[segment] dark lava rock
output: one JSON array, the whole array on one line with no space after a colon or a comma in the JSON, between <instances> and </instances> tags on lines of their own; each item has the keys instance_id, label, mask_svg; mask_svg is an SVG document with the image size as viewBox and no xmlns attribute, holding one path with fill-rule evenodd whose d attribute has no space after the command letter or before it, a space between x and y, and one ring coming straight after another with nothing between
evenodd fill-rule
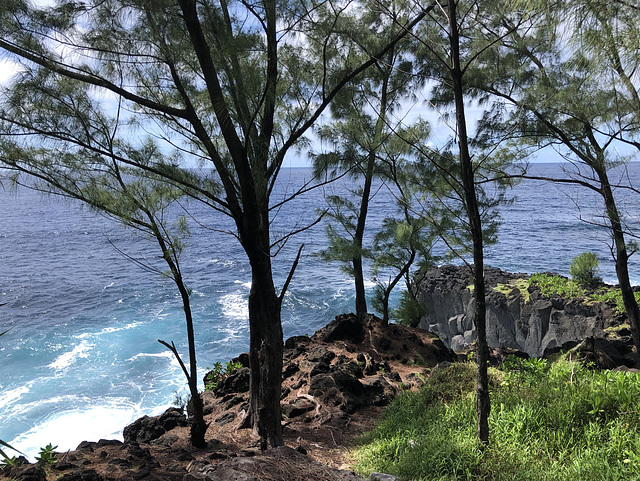
<instances>
[{"instance_id":1,"label":"dark lava rock","mask_svg":"<svg viewBox=\"0 0 640 481\"><path fill-rule=\"evenodd\" d=\"M286 404L281 404L281 411L287 418L291 418L299 416L308 412L315 408L315 404L307 399L302 398L298 398L293 400Z\"/></svg>"},{"instance_id":2,"label":"dark lava rock","mask_svg":"<svg viewBox=\"0 0 640 481\"><path fill-rule=\"evenodd\" d=\"M113 439L111 440L101 439L96 443L96 447L99 448L107 446L120 446L124 443L122 441Z\"/></svg>"},{"instance_id":3,"label":"dark lava rock","mask_svg":"<svg viewBox=\"0 0 640 481\"><path fill-rule=\"evenodd\" d=\"M225 378L221 380L213 391L215 396L220 397L232 393L244 393L249 391L250 381L250 371L248 367L243 367L230 374Z\"/></svg>"},{"instance_id":4,"label":"dark lava rock","mask_svg":"<svg viewBox=\"0 0 640 481\"><path fill-rule=\"evenodd\" d=\"M46 481L47 477L44 468L40 465L22 465L20 466L0 468L0 474L2 474L4 479L16 481Z\"/></svg>"},{"instance_id":5,"label":"dark lava rock","mask_svg":"<svg viewBox=\"0 0 640 481\"><path fill-rule=\"evenodd\" d=\"M153 417L144 416L133 423L125 427L123 434L125 443L137 442L140 443L147 443L160 437L167 432L179 426L183 427L188 425L186 417L181 409L175 408L169 408L162 415Z\"/></svg>"},{"instance_id":6,"label":"dark lava rock","mask_svg":"<svg viewBox=\"0 0 640 481\"><path fill-rule=\"evenodd\" d=\"M58 478L57 477L57 481L102 481L101 477L97 473L94 469L79 469L64 475Z\"/></svg>"},{"instance_id":7,"label":"dark lava rock","mask_svg":"<svg viewBox=\"0 0 640 481\"><path fill-rule=\"evenodd\" d=\"M297 363L291 362L286 365L283 371L283 379L286 379L294 375L300 371L300 367Z\"/></svg>"},{"instance_id":8,"label":"dark lava rock","mask_svg":"<svg viewBox=\"0 0 640 481\"><path fill-rule=\"evenodd\" d=\"M216 424L221 425L225 425L230 423L234 421L237 415L233 412L227 412L215 420Z\"/></svg>"},{"instance_id":9,"label":"dark lava rock","mask_svg":"<svg viewBox=\"0 0 640 481\"><path fill-rule=\"evenodd\" d=\"M335 320L330 322L323 330L322 340L325 342L332 342L338 340L348 340L355 343L361 343L364 339L365 331L363 322L353 315L348 314L337 316Z\"/></svg>"}]
</instances>

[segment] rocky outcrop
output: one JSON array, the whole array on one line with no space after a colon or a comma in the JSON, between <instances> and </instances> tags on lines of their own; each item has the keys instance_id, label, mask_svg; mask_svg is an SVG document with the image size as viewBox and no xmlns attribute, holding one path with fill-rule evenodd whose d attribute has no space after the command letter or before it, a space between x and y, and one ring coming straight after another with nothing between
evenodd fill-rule
<instances>
[{"instance_id":1,"label":"rocky outcrop","mask_svg":"<svg viewBox=\"0 0 640 481\"><path fill-rule=\"evenodd\" d=\"M174 408L169 408L162 415L152 417L144 416L124 428L123 435L125 442L130 443L146 443L159 438L169 431L179 426L186 427L188 423L185 415L182 409Z\"/></svg>"},{"instance_id":2,"label":"rocky outcrop","mask_svg":"<svg viewBox=\"0 0 640 481\"><path fill-rule=\"evenodd\" d=\"M606 305L579 299L545 298L536 287L517 286L519 280L528 279L527 274L511 274L495 268L486 268L485 273L487 300L487 340L490 347L511 348L523 351L529 355L539 357L550 351L566 346L572 347L586 338L605 338L605 328L610 327L612 314ZM471 278L468 268L463 266L444 266L428 271L418 288L417 298L427 306L428 313L421 320L419 327L437 334L443 342L454 350L462 350L475 340L476 334L473 322L474 303Z\"/></svg>"},{"instance_id":3,"label":"rocky outcrop","mask_svg":"<svg viewBox=\"0 0 640 481\"><path fill-rule=\"evenodd\" d=\"M441 362L455 360L455 354L433 335L417 329L394 325L386 325L374 315L362 320L351 314L339 316L325 327L310 337L298 336L287 339L284 349L282 412L288 420L298 418L323 422L335 407L347 416L369 406L385 406L395 397L401 383L408 387L412 381L390 367L392 361L410 371L423 367L432 367ZM227 376L212 392L214 396L231 407L247 401L243 379L248 376L248 369L241 368Z\"/></svg>"}]
</instances>

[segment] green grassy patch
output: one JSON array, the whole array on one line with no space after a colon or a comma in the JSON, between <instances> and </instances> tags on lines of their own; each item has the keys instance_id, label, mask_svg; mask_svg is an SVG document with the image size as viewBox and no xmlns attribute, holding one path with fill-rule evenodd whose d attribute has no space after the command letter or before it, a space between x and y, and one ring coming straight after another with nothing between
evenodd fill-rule
<instances>
[{"instance_id":1,"label":"green grassy patch","mask_svg":"<svg viewBox=\"0 0 640 481\"><path fill-rule=\"evenodd\" d=\"M373 471L389 473L411 481L448 479L469 480L618 480L640 478L640 413L637 408L640 397L640 376L633 373L590 370L577 363L562 357L556 361L510 359L500 371L491 369L492 389L492 410L490 418L490 446L482 451L476 439L476 420L474 400L475 364L456 364L449 369L434 371L420 391L403 393L386 411L378 426L364 438L354 454L357 463L356 470L365 477Z\"/></svg>"},{"instance_id":2,"label":"green grassy patch","mask_svg":"<svg viewBox=\"0 0 640 481\"><path fill-rule=\"evenodd\" d=\"M621 290L618 288L608 288L600 288L596 293L589 295L593 300L606 303L612 305L618 313L625 313L624 304L622 298ZM634 294L636 301L640 303L640 292L635 292Z\"/></svg>"},{"instance_id":3,"label":"green grassy patch","mask_svg":"<svg viewBox=\"0 0 640 481\"><path fill-rule=\"evenodd\" d=\"M528 290L529 284L529 280L520 278L520 279L511 280L508 284L499 283L492 289L505 295L509 299L514 298L514 290L517 289L523 298L526 304L530 299L530 295Z\"/></svg>"}]
</instances>

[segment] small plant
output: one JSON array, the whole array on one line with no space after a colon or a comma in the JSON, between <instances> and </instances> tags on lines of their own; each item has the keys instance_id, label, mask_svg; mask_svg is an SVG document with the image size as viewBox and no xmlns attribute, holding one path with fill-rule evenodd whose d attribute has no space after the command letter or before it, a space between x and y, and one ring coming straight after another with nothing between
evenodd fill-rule
<instances>
[{"instance_id":1,"label":"small plant","mask_svg":"<svg viewBox=\"0 0 640 481\"><path fill-rule=\"evenodd\" d=\"M57 462L57 456L56 458L57 453L55 451L58 446L54 446L50 443L46 446L41 448L38 456L35 458L38 463L45 464L53 464Z\"/></svg>"},{"instance_id":2,"label":"small plant","mask_svg":"<svg viewBox=\"0 0 640 481\"><path fill-rule=\"evenodd\" d=\"M591 252L584 252L573 259L570 265L569 272L575 282L579 285L584 288L597 286L602 282L602 278L596 275L598 271L599 262L596 254Z\"/></svg>"},{"instance_id":3,"label":"small plant","mask_svg":"<svg viewBox=\"0 0 640 481\"><path fill-rule=\"evenodd\" d=\"M188 406L191 400L191 396L188 394L184 395L179 393L176 390L173 397L172 404L176 407L183 410L187 409Z\"/></svg>"},{"instance_id":4,"label":"small plant","mask_svg":"<svg viewBox=\"0 0 640 481\"><path fill-rule=\"evenodd\" d=\"M222 363L216 362L213 367L205 376L205 390L212 390L216 388L219 384L221 382L243 366L240 362L227 361L223 369Z\"/></svg>"},{"instance_id":5,"label":"small plant","mask_svg":"<svg viewBox=\"0 0 640 481\"><path fill-rule=\"evenodd\" d=\"M601 288L595 293L589 296L596 301L602 302L614 305L616 312L621 314L625 312L624 304L621 291L619 288ZM634 295L637 302L640 302L640 292L635 292Z\"/></svg>"},{"instance_id":6,"label":"small plant","mask_svg":"<svg viewBox=\"0 0 640 481\"><path fill-rule=\"evenodd\" d=\"M6 457L6 455L0 462L0 464L2 464L13 467L17 466L17 458L14 456L10 457Z\"/></svg>"}]
</instances>

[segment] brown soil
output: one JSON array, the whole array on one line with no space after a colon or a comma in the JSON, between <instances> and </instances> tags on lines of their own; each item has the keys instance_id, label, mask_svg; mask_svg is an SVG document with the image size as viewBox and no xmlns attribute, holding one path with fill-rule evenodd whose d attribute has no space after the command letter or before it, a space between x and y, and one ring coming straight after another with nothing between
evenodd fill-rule
<instances>
[{"instance_id":1,"label":"brown soil","mask_svg":"<svg viewBox=\"0 0 640 481\"><path fill-rule=\"evenodd\" d=\"M239 429L248 393L204 393L206 420L210 424L206 436L208 447L198 450L189 444L189 427L177 427L147 444L110 442L84 443L77 450L58 455L58 462L44 467L29 465L0 471L0 479L26 479L54 481L95 480L182 480L208 479L212 480L281 481L314 480L318 481L361 480L351 471L352 463L350 453L359 435L370 429L392 397L401 390L415 388L432 367L440 362L453 360L452 353L433 335L425 331L393 325L383 326L380 320L370 317L365 323L360 342L354 342L342 334L331 331L332 325L342 319L352 321L354 317L341 316L335 321L309 338L296 338L288 341L285 353L285 373L293 373L284 379L282 405L303 406L304 413L292 412L292 418L283 417L285 445L291 447L259 452L256 436L248 429ZM384 394L377 397L374 405L354 406L340 391L314 396L309 394L313 369L318 365L317 357L331 351L330 367L360 365L364 368L359 380L363 386L384 385Z\"/></svg>"}]
</instances>

